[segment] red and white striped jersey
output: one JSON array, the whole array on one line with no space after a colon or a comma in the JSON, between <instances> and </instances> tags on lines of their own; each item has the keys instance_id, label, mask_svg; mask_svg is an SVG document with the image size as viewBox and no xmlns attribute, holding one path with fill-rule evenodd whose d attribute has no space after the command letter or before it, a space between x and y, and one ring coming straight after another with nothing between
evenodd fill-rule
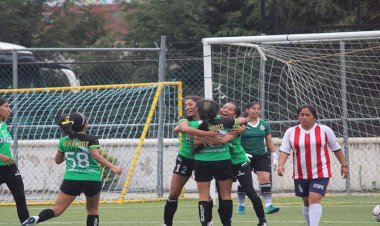
<instances>
[{"instance_id":1,"label":"red and white striped jersey","mask_svg":"<svg viewBox=\"0 0 380 226\"><path fill-rule=\"evenodd\" d=\"M329 147L331 151L337 151L341 149L333 130L327 126L315 123L312 129L308 131L305 130L299 125L290 128L285 132L280 149L280 151L290 154L293 150L293 179L304 179L327 178L332 177L331 169L331 165L329 153Z\"/></svg>"}]
</instances>

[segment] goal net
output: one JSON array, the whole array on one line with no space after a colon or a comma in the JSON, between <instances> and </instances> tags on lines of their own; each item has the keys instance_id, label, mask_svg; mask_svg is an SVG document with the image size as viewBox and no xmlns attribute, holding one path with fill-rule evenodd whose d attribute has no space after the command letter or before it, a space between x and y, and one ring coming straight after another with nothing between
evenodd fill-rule
<instances>
[{"instance_id":1,"label":"goal net","mask_svg":"<svg viewBox=\"0 0 380 226\"><path fill-rule=\"evenodd\" d=\"M118 85L92 86L56 88L5 90L1 91L0 96L8 99L14 115L6 121L14 139L13 147L17 165L23 178L28 203L49 203L54 201L65 172L65 162L59 165L55 164L54 159L59 139L61 135L55 122L55 114L59 112L66 113L77 111L83 112L89 120L89 126L87 132L98 137L101 147L102 155L112 162L123 167L123 174L118 176L108 169L102 168L102 185L101 202L125 202L160 199L168 191L173 164L178 148L178 135L173 133L173 129L179 117L182 113L182 85L178 82L164 82L160 83L149 83ZM13 198L5 184L0 186L0 204L13 203ZM77 198L77 202L85 201L83 196Z\"/></svg>"},{"instance_id":2,"label":"goal net","mask_svg":"<svg viewBox=\"0 0 380 226\"><path fill-rule=\"evenodd\" d=\"M334 176L329 186L329 190L342 191L377 191L380 187L380 176L378 172L380 164L380 30L370 32L358 32L315 34L239 37L207 38L203 40L204 49L205 91L205 97L214 99L222 104L228 101L233 101L242 108L250 102L256 99L260 101L262 110L262 117L270 122L273 137L278 149L285 130L297 123L296 109L302 104L313 104L318 110L320 123L330 126L336 133L345 152L350 169L350 176L346 181L340 178L340 165L333 156L331 158ZM282 178L273 173L273 190L289 191L293 189L293 183L291 179L292 165L289 161L286 165L288 174Z\"/></svg>"}]
</instances>

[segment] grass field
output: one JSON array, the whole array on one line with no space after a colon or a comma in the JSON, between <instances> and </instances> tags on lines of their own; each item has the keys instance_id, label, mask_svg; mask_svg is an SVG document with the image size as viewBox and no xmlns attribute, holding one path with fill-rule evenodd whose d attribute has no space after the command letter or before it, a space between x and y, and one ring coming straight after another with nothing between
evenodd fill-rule
<instances>
[{"instance_id":1,"label":"grass field","mask_svg":"<svg viewBox=\"0 0 380 226\"><path fill-rule=\"evenodd\" d=\"M376 225L380 226L380 222L375 222L371 215L371 211L374 206L380 203L380 196L328 196L323 199L323 213L320 226L338 226L349 225L353 226L370 225ZM104 226L123 225L130 226L131 225L158 226L163 224L163 208L166 202L162 201L160 202L137 203L121 204L102 204L100 207L100 224ZM270 226L301 226L305 225L302 214L301 199L294 197L274 197L273 203L281 208L280 212L272 215L266 215ZM85 205L72 205L63 215L46 222L39 224L48 226L69 225L74 226L85 225L86 218ZM174 225L183 226L191 226L198 225L197 199L180 200L178 209L174 221ZM257 225L257 220L253 210L247 202L247 214L236 214L236 200L234 200L233 226L248 226ZM19 225L15 207L13 206L0 206L0 225ZM32 216L36 214L43 209L50 206L31 206L29 210ZM221 226L216 206L215 205L213 213L215 226Z\"/></svg>"}]
</instances>

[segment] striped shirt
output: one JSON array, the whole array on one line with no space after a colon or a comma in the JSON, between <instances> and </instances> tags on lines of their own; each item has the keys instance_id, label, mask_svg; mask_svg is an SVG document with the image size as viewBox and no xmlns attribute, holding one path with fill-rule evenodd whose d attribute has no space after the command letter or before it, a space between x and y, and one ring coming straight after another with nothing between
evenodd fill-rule
<instances>
[{"instance_id":1,"label":"striped shirt","mask_svg":"<svg viewBox=\"0 0 380 226\"><path fill-rule=\"evenodd\" d=\"M327 178L332 177L331 169L331 165L329 153L329 147L331 151L339 151L341 148L332 129L327 126L315 123L312 129L308 131L305 130L299 125L290 128L285 132L280 149L280 151L290 154L293 150L293 173L292 177L295 179L304 179Z\"/></svg>"}]
</instances>

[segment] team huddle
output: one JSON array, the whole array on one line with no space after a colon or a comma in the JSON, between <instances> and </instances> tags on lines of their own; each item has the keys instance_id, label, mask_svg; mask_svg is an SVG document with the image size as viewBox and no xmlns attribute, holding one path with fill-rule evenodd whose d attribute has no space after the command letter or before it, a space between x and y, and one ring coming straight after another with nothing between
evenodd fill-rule
<instances>
[{"instance_id":1,"label":"team huddle","mask_svg":"<svg viewBox=\"0 0 380 226\"><path fill-rule=\"evenodd\" d=\"M233 205L231 191L232 183L238 180L238 213L245 213L245 196L249 196L258 219L258 226L268 225L265 215L278 212L279 208L272 205L272 196L270 176L271 168L271 161L268 157L268 152L277 171L281 177L285 172L284 165L292 150L295 157L293 173L296 195L303 199L304 207L304 217L308 226L315 226L319 225L322 209L320 202L326 191L331 173L331 169L328 148L334 153L341 165L341 173L345 178L348 173L344 155L334 133L329 127L315 123L318 117L315 108L310 105L305 105L298 108L297 112L299 125L290 128L286 131L279 151L280 155L279 161L272 141L270 128L268 123L259 117L261 108L258 101L251 102L245 109L243 118L236 103L229 102L220 107L217 103L211 100L204 100L197 96L187 96L184 101L186 116L180 120L174 131L183 133L181 148L178 154L172 178L170 194L166 203L164 211L164 226L172 226L175 213L177 209L180 192L194 171L199 194L198 210L201 226L213 226L212 211L214 205L213 200L210 196L210 182L215 178L219 202L218 211L222 226L230 226L232 222ZM257 174L265 204L264 208L261 200L254 189L251 170Z\"/></svg>"},{"instance_id":2,"label":"team huddle","mask_svg":"<svg viewBox=\"0 0 380 226\"><path fill-rule=\"evenodd\" d=\"M173 131L182 133L181 147L176 160L171 182L170 193L164 208L164 226L172 226L174 217L182 189L194 172L199 194L199 219L202 226L213 225L212 211L214 204L210 194L210 183L215 178L218 197L218 213L223 226L231 226L233 211L232 192L232 182L239 182L237 214L245 214L245 196L249 197L258 220L258 226L269 225L264 215L278 212L279 208L272 205L271 164L281 177L285 172L284 165L289 155L293 153L293 176L295 188L295 194L303 199L305 220L308 226L318 226L322 213L321 199L325 194L331 173L329 150L333 152L341 165L341 173L345 178L348 173L344 155L334 133L329 127L316 123L318 116L314 107L310 105L301 106L297 111L299 124L288 129L284 135L278 157L273 143L269 123L260 118L260 104L256 101L249 103L242 113L235 103L229 102L220 107L216 102L196 96L187 96L184 101L186 116L180 119ZM99 226L99 203L101 188L101 175L99 164L111 169L117 175L122 174L122 168L108 161L99 154L100 145L96 137L86 133L88 122L85 116L79 112L74 112L68 115L57 115L56 122L63 136L59 142L55 159L56 164L66 161L66 171L53 208L45 209L35 216L30 216L27 208L22 179L11 153L10 145L11 137L5 121L10 115L11 109L7 100L0 97L0 184L6 183L12 194L16 203L18 216L22 226L35 225L60 215L68 208L78 195L84 193L86 198L87 226ZM252 171L257 175L265 206L253 186Z\"/></svg>"}]
</instances>

